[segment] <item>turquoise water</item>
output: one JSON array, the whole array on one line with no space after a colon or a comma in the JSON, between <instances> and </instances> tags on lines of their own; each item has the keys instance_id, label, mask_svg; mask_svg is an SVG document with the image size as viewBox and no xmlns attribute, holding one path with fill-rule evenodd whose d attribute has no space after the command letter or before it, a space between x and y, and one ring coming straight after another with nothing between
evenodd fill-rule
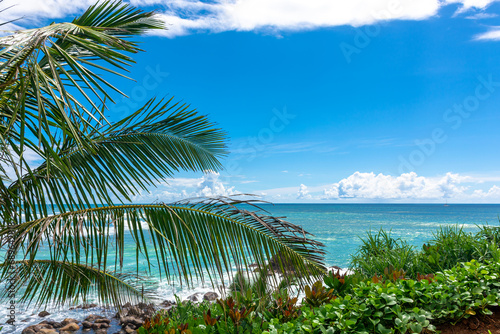
<instances>
[{"instance_id":1,"label":"turquoise water","mask_svg":"<svg viewBox=\"0 0 500 334\"><path fill-rule=\"evenodd\" d=\"M392 231L392 235L401 238L418 247L432 238L433 234L440 226L457 225L463 226L464 230L472 232L478 230L477 225L487 224L499 226L500 205L459 205L391 204L286 204L270 205L266 204L261 207L274 216L287 217L288 221L301 226L310 233L314 234L316 239L324 243L327 251L326 262L328 266L336 265L344 268L349 266L350 256L361 243L360 238L369 230L375 231L381 228ZM163 300L167 299L172 300L175 293L183 298L196 292L204 292L213 290L212 286L201 284L193 289L188 290L184 287L170 285L164 280L158 285L157 296ZM25 320L13 330L10 327L8 332L19 333L27 326L41 321L36 315L37 311L29 307L18 306L17 320ZM90 312L97 313L102 312L98 310L80 311L48 306L47 309L53 314L50 318L60 320L69 317L81 320ZM126 270L134 271L136 267L136 248L131 238L125 242L126 246L124 262ZM0 324L6 320L6 308L0 308ZM145 267L144 261L139 267Z\"/></svg>"}]
</instances>

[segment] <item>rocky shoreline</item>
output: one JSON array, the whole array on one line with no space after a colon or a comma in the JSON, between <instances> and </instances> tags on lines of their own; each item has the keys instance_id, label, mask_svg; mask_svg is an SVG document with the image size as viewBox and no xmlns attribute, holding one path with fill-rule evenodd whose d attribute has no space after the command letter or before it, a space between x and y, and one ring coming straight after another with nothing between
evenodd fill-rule
<instances>
[{"instance_id":1,"label":"rocky shoreline","mask_svg":"<svg viewBox=\"0 0 500 334\"><path fill-rule=\"evenodd\" d=\"M74 334L79 333L94 334L135 334L137 329L142 326L145 320L149 318L156 312L163 309L168 310L176 305L175 301L166 300L157 305L153 304L139 303L135 305L128 303L122 306L121 311L117 312L113 317L108 317L98 314L91 314L87 316L82 320L67 318L62 321L56 321L50 319L51 314L45 310L38 313L38 317L47 319L37 324L29 326L23 329L22 334ZM196 293L186 298L186 301L197 303L204 301L214 302L220 296L215 292L208 292L206 293ZM70 310L79 309L88 310L99 309L98 304L85 304L79 306L70 308Z\"/></svg>"},{"instance_id":2,"label":"rocky shoreline","mask_svg":"<svg viewBox=\"0 0 500 334\"><path fill-rule=\"evenodd\" d=\"M23 329L21 334L117 334L135 334L137 329L142 326L145 320L150 317L156 312L160 310L169 310L176 305L175 301L166 300L158 304L152 304L141 303L134 305L127 303L121 307L121 311L117 312L113 315L103 316L105 308L101 307L96 304L85 304L69 308L69 310L85 310L91 312L83 320L79 320L71 318L67 318L61 321L52 320L50 312L44 311L38 312L38 317L46 319L34 325L30 325ZM220 297L218 293L211 291L203 293L195 293L185 298L182 302L188 302L199 303L205 301L214 302ZM348 273L349 269L343 269L337 266L332 266L327 269L344 273ZM111 309L106 309L108 314Z\"/></svg>"}]
</instances>

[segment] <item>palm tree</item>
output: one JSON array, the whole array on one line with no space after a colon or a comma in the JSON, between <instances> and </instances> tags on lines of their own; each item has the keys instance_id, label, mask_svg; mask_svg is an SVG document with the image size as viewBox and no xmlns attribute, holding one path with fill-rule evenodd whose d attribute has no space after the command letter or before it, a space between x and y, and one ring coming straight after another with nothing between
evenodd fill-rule
<instances>
[{"instance_id":1,"label":"palm tree","mask_svg":"<svg viewBox=\"0 0 500 334\"><path fill-rule=\"evenodd\" d=\"M218 170L222 168L220 160L226 153L226 134L185 104L176 103L171 99L152 99L131 115L111 124L103 114L120 90L104 79L103 72L125 77L124 73L133 60L129 55L141 51L131 38L152 29L164 29L163 25L154 12L145 12L118 1L105 1L92 6L79 17L68 23L55 23L42 28L18 31L0 40L0 186L2 250L6 255L1 267L0 279L6 283L11 276L20 302L34 302L39 305L51 300L61 303L70 302L96 294L100 302L118 306L126 301L143 300L147 295L137 280L138 268L133 274L123 268L125 243L130 237L136 245L136 263L145 262L149 273L157 269L167 280L177 276L188 285L205 276L211 281L233 272L233 267L245 271L250 260L263 268L277 253L282 273L292 266L303 284L324 272L322 244L313 240L302 228L243 205L251 202L224 198L189 201L175 203L129 204L134 196L181 170L195 171Z\"/></svg>"}]
</instances>

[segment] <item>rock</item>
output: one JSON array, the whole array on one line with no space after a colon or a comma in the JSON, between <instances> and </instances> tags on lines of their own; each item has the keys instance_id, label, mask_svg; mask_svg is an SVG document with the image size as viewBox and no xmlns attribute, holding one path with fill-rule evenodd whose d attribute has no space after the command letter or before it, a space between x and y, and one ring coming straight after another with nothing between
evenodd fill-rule
<instances>
[{"instance_id":1,"label":"rock","mask_svg":"<svg viewBox=\"0 0 500 334\"><path fill-rule=\"evenodd\" d=\"M98 315L92 314L88 316L85 319L85 321L92 322L96 321L96 320L105 318L105 317Z\"/></svg>"},{"instance_id":2,"label":"rock","mask_svg":"<svg viewBox=\"0 0 500 334\"><path fill-rule=\"evenodd\" d=\"M196 293L192 295L187 297L186 299L191 301L194 302L198 302L199 300L199 295L201 295L200 293Z\"/></svg>"},{"instance_id":3,"label":"rock","mask_svg":"<svg viewBox=\"0 0 500 334\"><path fill-rule=\"evenodd\" d=\"M60 331L76 331L80 329L80 326L73 322L71 322L61 328L60 327Z\"/></svg>"},{"instance_id":4,"label":"rock","mask_svg":"<svg viewBox=\"0 0 500 334\"><path fill-rule=\"evenodd\" d=\"M47 324L36 324L38 325L31 326L36 332L40 331L42 329L53 329L51 325Z\"/></svg>"},{"instance_id":5,"label":"rock","mask_svg":"<svg viewBox=\"0 0 500 334\"><path fill-rule=\"evenodd\" d=\"M216 299L220 296L217 293L213 292L208 292L204 294L203 299L204 300L209 301L213 301L218 300Z\"/></svg>"},{"instance_id":6,"label":"rock","mask_svg":"<svg viewBox=\"0 0 500 334\"><path fill-rule=\"evenodd\" d=\"M81 325L82 325L83 328L90 328L92 327L92 323L89 321L83 321Z\"/></svg>"},{"instance_id":7,"label":"rock","mask_svg":"<svg viewBox=\"0 0 500 334\"><path fill-rule=\"evenodd\" d=\"M105 323L109 324L111 321L108 319L104 317L102 317L97 319L96 318L95 323Z\"/></svg>"},{"instance_id":8,"label":"rock","mask_svg":"<svg viewBox=\"0 0 500 334\"><path fill-rule=\"evenodd\" d=\"M47 324L51 326L53 327L51 328L59 328L63 326L61 323L53 320L46 320L44 321L43 321L39 324Z\"/></svg>"},{"instance_id":9,"label":"rock","mask_svg":"<svg viewBox=\"0 0 500 334\"><path fill-rule=\"evenodd\" d=\"M22 332L22 334L35 334L36 332L33 328L33 326L28 326L30 327L26 327Z\"/></svg>"},{"instance_id":10,"label":"rock","mask_svg":"<svg viewBox=\"0 0 500 334\"><path fill-rule=\"evenodd\" d=\"M97 304L84 304L80 307L83 309L87 309L97 307Z\"/></svg>"},{"instance_id":11,"label":"rock","mask_svg":"<svg viewBox=\"0 0 500 334\"><path fill-rule=\"evenodd\" d=\"M27 322L31 319L27 318L22 320L20 321L22 322Z\"/></svg>"},{"instance_id":12,"label":"rock","mask_svg":"<svg viewBox=\"0 0 500 334\"><path fill-rule=\"evenodd\" d=\"M95 334L105 334L109 331L106 329L97 329L99 330L95 331Z\"/></svg>"},{"instance_id":13,"label":"rock","mask_svg":"<svg viewBox=\"0 0 500 334\"><path fill-rule=\"evenodd\" d=\"M109 324L104 322L102 323L97 323L97 322L93 324L92 327L94 330L98 329L102 329L109 328L110 326Z\"/></svg>"},{"instance_id":14,"label":"rock","mask_svg":"<svg viewBox=\"0 0 500 334\"><path fill-rule=\"evenodd\" d=\"M47 328L43 328L41 329L40 329L39 333L46 334L57 334L56 330Z\"/></svg>"},{"instance_id":15,"label":"rock","mask_svg":"<svg viewBox=\"0 0 500 334\"><path fill-rule=\"evenodd\" d=\"M176 304L175 303L175 302L167 300L164 301L159 305L165 307L170 307Z\"/></svg>"},{"instance_id":16,"label":"rock","mask_svg":"<svg viewBox=\"0 0 500 334\"><path fill-rule=\"evenodd\" d=\"M64 326L71 323L79 323L79 321L75 319L71 318L67 318L62 321L62 325Z\"/></svg>"},{"instance_id":17,"label":"rock","mask_svg":"<svg viewBox=\"0 0 500 334\"><path fill-rule=\"evenodd\" d=\"M68 331L59 331L59 334L72 334L72 332Z\"/></svg>"},{"instance_id":18,"label":"rock","mask_svg":"<svg viewBox=\"0 0 500 334\"><path fill-rule=\"evenodd\" d=\"M137 333L137 331L133 329L129 328L131 327L126 327L125 330L126 333L129 334L133 334Z\"/></svg>"},{"instance_id":19,"label":"rock","mask_svg":"<svg viewBox=\"0 0 500 334\"><path fill-rule=\"evenodd\" d=\"M128 309L127 315L139 316L140 317L143 313L140 308L136 306L133 306Z\"/></svg>"},{"instance_id":20,"label":"rock","mask_svg":"<svg viewBox=\"0 0 500 334\"><path fill-rule=\"evenodd\" d=\"M131 325L131 324L135 326L134 329L138 327L142 326L142 325L144 321L135 317L131 316L127 317L125 317L122 321L123 324Z\"/></svg>"},{"instance_id":21,"label":"rock","mask_svg":"<svg viewBox=\"0 0 500 334\"><path fill-rule=\"evenodd\" d=\"M91 328L84 328L83 327L82 332L88 332L92 330Z\"/></svg>"},{"instance_id":22,"label":"rock","mask_svg":"<svg viewBox=\"0 0 500 334\"><path fill-rule=\"evenodd\" d=\"M50 315L50 313L46 311L43 311L39 313L38 316L41 317L45 317L49 315Z\"/></svg>"}]
</instances>

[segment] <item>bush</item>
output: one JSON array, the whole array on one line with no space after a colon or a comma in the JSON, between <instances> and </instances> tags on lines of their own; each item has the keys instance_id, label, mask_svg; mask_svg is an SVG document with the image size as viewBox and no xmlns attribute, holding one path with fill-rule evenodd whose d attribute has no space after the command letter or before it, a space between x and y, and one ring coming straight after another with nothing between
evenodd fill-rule
<instances>
[{"instance_id":1,"label":"bush","mask_svg":"<svg viewBox=\"0 0 500 334\"><path fill-rule=\"evenodd\" d=\"M434 332L436 324L444 322L457 322L462 319L478 313L485 314L491 314L488 307L497 305L500 298L500 264L496 262L482 264L476 261L471 261L437 274L432 279L410 280L401 280L384 283L362 282L354 288L352 294L337 298L319 307L312 309L302 307L302 316L295 321L282 324L272 318L269 323L269 330L263 333L408 333Z\"/></svg>"},{"instance_id":2,"label":"bush","mask_svg":"<svg viewBox=\"0 0 500 334\"><path fill-rule=\"evenodd\" d=\"M403 240L393 238L390 233L381 230L376 233L369 232L366 237L362 239L362 244L351 258L353 269L368 278L380 275L386 276L387 272L404 271L406 278L416 279L418 274L429 274L452 268L460 262L467 262L475 259L481 261L491 260L500 261L500 227L486 226L479 227L480 231L474 234L463 231L463 228L458 226L442 227L433 235L433 239L423 246L421 252Z\"/></svg>"}]
</instances>

